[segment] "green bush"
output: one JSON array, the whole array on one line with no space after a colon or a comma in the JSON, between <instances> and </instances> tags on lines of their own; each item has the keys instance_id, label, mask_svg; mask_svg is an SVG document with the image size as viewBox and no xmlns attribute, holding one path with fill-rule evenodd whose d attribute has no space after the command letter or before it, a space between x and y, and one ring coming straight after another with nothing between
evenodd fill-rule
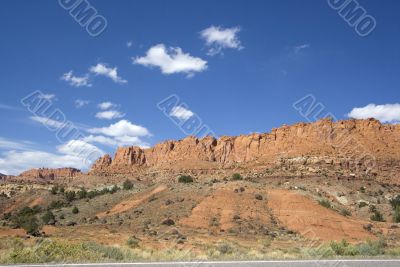
<instances>
[{"instance_id":1,"label":"green bush","mask_svg":"<svg viewBox=\"0 0 400 267\"><path fill-rule=\"evenodd\" d=\"M77 195L79 199L83 199L86 198L88 193L85 188L82 187L78 192Z\"/></svg>"},{"instance_id":2,"label":"green bush","mask_svg":"<svg viewBox=\"0 0 400 267\"><path fill-rule=\"evenodd\" d=\"M71 202L76 199L76 195L75 191L66 191L65 193L65 197L68 202Z\"/></svg>"},{"instance_id":3,"label":"green bush","mask_svg":"<svg viewBox=\"0 0 400 267\"><path fill-rule=\"evenodd\" d=\"M116 193L119 189L120 188L116 185L114 185L109 191L110 194L112 194Z\"/></svg>"},{"instance_id":4,"label":"green bush","mask_svg":"<svg viewBox=\"0 0 400 267\"><path fill-rule=\"evenodd\" d=\"M324 200L320 200L318 203L322 206L326 208L327 208L331 209L332 207L332 206L329 200L322 199Z\"/></svg>"},{"instance_id":5,"label":"green bush","mask_svg":"<svg viewBox=\"0 0 400 267\"><path fill-rule=\"evenodd\" d=\"M194 180L191 176L187 175L183 175L179 177L178 180L179 183L193 183L194 181Z\"/></svg>"},{"instance_id":6,"label":"green bush","mask_svg":"<svg viewBox=\"0 0 400 267\"><path fill-rule=\"evenodd\" d=\"M51 192L54 196L55 195L58 193L59 189L58 185L56 185L52 187Z\"/></svg>"},{"instance_id":7,"label":"green bush","mask_svg":"<svg viewBox=\"0 0 400 267\"><path fill-rule=\"evenodd\" d=\"M133 189L133 185L134 186L132 182L131 181L127 179L127 180L124 181L123 185L123 189L125 190L129 190Z\"/></svg>"},{"instance_id":8,"label":"green bush","mask_svg":"<svg viewBox=\"0 0 400 267\"><path fill-rule=\"evenodd\" d=\"M52 201L49 206L50 209L57 209L62 208L65 204L64 202L57 200L59 201Z\"/></svg>"},{"instance_id":9,"label":"green bush","mask_svg":"<svg viewBox=\"0 0 400 267\"><path fill-rule=\"evenodd\" d=\"M140 240L134 236L131 236L127 241L127 245L132 248L136 248L140 246L139 245Z\"/></svg>"},{"instance_id":10,"label":"green bush","mask_svg":"<svg viewBox=\"0 0 400 267\"><path fill-rule=\"evenodd\" d=\"M400 195L398 195L390 201L390 205L391 204L393 209L397 209L395 208L400 207Z\"/></svg>"},{"instance_id":11,"label":"green bush","mask_svg":"<svg viewBox=\"0 0 400 267\"><path fill-rule=\"evenodd\" d=\"M400 206L398 206L394 209L393 216L393 221L396 223L400 223Z\"/></svg>"},{"instance_id":12,"label":"green bush","mask_svg":"<svg viewBox=\"0 0 400 267\"><path fill-rule=\"evenodd\" d=\"M347 216L351 216L351 212L349 210L345 209L341 209L340 213L342 216L346 216L347 218Z\"/></svg>"},{"instance_id":13,"label":"green bush","mask_svg":"<svg viewBox=\"0 0 400 267\"><path fill-rule=\"evenodd\" d=\"M78 214L79 213L79 209L75 206L74 208L73 206L72 213L74 214Z\"/></svg>"},{"instance_id":14,"label":"green bush","mask_svg":"<svg viewBox=\"0 0 400 267\"><path fill-rule=\"evenodd\" d=\"M373 215L371 215L370 219L373 221L384 222L385 222L385 221L382 214L378 211L376 211L378 210L374 211Z\"/></svg>"},{"instance_id":15,"label":"green bush","mask_svg":"<svg viewBox=\"0 0 400 267\"><path fill-rule=\"evenodd\" d=\"M358 203L360 204L359 205L358 204L359 208L362 208L369 205L365 202L363 201Z\"/></svg>"},{"instance_id":16,"label":"green bush","mask_svg":"<svg viewBox=\"0 0 400 267\"><path fill-rule=\"evenodd\" d=\"M232 176L232 180L235 181L243 180L243 177L238 173L234 173Z\"/></svg>"},{"instance_id":17,"label":"green bush","mask_svg":"<svg viewBox=\"0 0 400 267\"><path fill-rule=\"evenodd\" d=\"M51 211L47 211L42 217L42 220L44 224L49 224L49 223L52 219L53 221L55 220L55 216L54 215Z\"/></svg>"},{"instance_id":18,"label":"green bush","mask_svg":"<svg viewBox=\"0 0 400 267\"><path fill-rule=\"evenodd\" d=\"M366 188L362 186L361 188L360 186L360 191L361 193L365 193Z\"/></svg>"},{"instance_id":19,"label":"green bush","mask_svg":"<svg viewBox=\"0 0 400 267\"><path fill-rule=\"evenodd\" d=\"M36 214L41 211L40 207L36 206L34 208L26 207L22 208L17 214L13 215L12 215L10 219L15 227L17 227L21 228L25 230L27 234L34 235L34 236L39 235L39 226L37 221Z\"/></svg>"}]
</instances>

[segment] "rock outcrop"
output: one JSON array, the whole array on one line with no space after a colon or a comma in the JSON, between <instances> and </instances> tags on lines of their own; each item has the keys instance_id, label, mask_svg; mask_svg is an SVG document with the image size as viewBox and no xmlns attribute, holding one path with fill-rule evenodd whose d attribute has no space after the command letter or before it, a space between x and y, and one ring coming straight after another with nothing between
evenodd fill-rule
<instances>
[{"instance_id":1,"label":"rock outcrop","mask_svg":"<svg viewBox=\"0 0 400 267\"><path fill-rule=\"evenodd\" d=\"M251 172L257 169L279 170L299 175L317 173L321 172L321 166L338 173L338 175L355 176L375 176L384 170L386 177L393 176L399 180L400 171L400 125L392 125L382 124L375 119L361 120L349 120L334 122L329 119L324 119L314 123L300 123L290 126L283 126L273 130L269 133L253 134L234 137L224 136L219 138L207 137L200 139L192 136L178 141L168 141L158 144L151 148L143 149L136 147L124 147L117 150L113 160L108 154L100 159L93 166L89 174L100 175L125 174L146 170L168 170L178 172L189 170L199 170L209 172L240 167L245 171Z\"/></svg>"},{"instance_id":2,"label":"rock outcrop","mask_svg":"<svg viewBox=\"0 0 400 267\"><path fill-rule=\"evenodd\" d=\"M44 168L40 168L38 169L32 169L24 172L20 174L17 178L27 180L25 179L31 180L29 179L38 180L53 180L59 178L72 178L82 173L81 172L81 171L77 169L73 168L62 168L54 169Z\"/></svg>"}]
</instances>

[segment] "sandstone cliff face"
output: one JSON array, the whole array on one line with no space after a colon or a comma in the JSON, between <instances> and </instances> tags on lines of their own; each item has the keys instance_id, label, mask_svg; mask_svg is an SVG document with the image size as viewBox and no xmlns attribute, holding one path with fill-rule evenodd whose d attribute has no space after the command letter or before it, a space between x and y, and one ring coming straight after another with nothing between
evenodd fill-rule
<instances>
[{"instance_id":1,"label":"sandstone cliff face","mask_svg":"<svg viewBox=\"0 0 400 267\"><path fill-rule=\"evenodd\" d=\"M80 174L80 170L72 168L63 168L55 169L42 168L38 169L33 169L26 171L22 173L17 177L20 179L38 179L49 180L53 180L57 178L72 178Z\"/></svg>"},{"instance_id":2,"label":"sandstone cliff face","mask_svg":"<svg viewBox=\"0 0 400 267\"><path fill-rule=\"evenodd\" d=\"M384 170L398 176L395 172L399 170L400 162L400 125L385 125L374 119L362 120L350 120L334 122L329 119L325 119L314 123L300 123L290 126L284 126L273 130L269 133L243 135L236 137L223 136L218 139L208 137L201 139L190 137L177 141L166 141L148 149L143 149L136 147L127 147L118 149L113 160L107 155L97 161L89 173L100 175L134 173L143 169L180 171L187 170L215 170L227 169L240 166L250 171L257 167L271 166L281 168L286 171L295 168L297 172L301 166L334 166L334 169L339 169L347 170L347 175L356 172L360 175L374 175L378 172Z\"/></svg>"}]
</instances>

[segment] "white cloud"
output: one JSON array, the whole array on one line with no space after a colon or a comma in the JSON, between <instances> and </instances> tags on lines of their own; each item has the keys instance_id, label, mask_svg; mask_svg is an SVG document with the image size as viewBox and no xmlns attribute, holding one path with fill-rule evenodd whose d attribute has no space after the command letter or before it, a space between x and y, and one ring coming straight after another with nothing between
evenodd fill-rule
<instances>
[{"instance_id":1,"label":"white cloud","mask_svg":"<svg viewBox=\"0 0 400 267\"><path fill-rule=\"evenodd\" d=\"M54 128L61 128L66 124L46 117L35 116L31 116L30 119L36 122L38 122L46 126Z\"/></svg>"},{"instance_id":2,"label":"white cloud","mask_svg":"<svg viewBox=\"0 0 400 267\"><path fill-rule=\"evenodd\" d=\"M90 87L93 85L89 83L89 75L87 74L84 76L79 77L73 75L73 71L70 71L62 75L61 80L68 82L71 86L78 87L84 87L82 86Z\"/></svg>"},{"instance_id":3,"label":"white cloud","mask_svg":"<svg viewBox=\"0 0 400 267\"><path fill-rule=\"evenodd\" d=\"M128 48L132 47L133 43L132 41L128 41L126 44L126 45Z\"/></svg>"},{"instance_id":4,"label":"white cloud","mask_svg":"<svg viewBox=\"0 0 400 267\"><path fill-rule=\"evenodd\" d=\"M52 94L41 94L41 95L40 97L45 100L52 101L56 100L56 95Z\"/></svg>"},{"instance_id":5,"label":"white cloud","mask_svg":"<svg viewBox=\"0 0 400 267\"><path fill-rule=\"evenodd\" d=\"M384 123L396 123L400 122L400 104L396 103L397 104L388 104L380 105L370 104L364 107L357 108L353 108L353 109L348 115L349 117L357 119L361 119L374 118Z\"/></svg>"},{"instance_id":6,"label":"white cloud","mask_svg":"<svg viewBox=\"0 0 400 267\"><path fill-rule=\"evenodd\" d=\"M132 58L134 64L137 64L149 67L159 67L163 74L185 73L191 76L196 72L201 72L207 69L207 61L205 61L200 58L194 57L187 53L183 53L182 49L178 47L172 48L167 49L164 44L159 44L152 47L147 51L146 56L142 57Z\"/></svg>"},{"instance_id":7,"label":"white cloud","mask_svg":"<svg viewBox=\"0 0 400 267\"><path fill-rule=\"evenodd\" d=\"M180 120L186 120L193 116L195 114L192 111L181 106L176 106L171 110L170 115L171 116L178 118Z\"/></svg>"},{"instance_id":8,"label":"white cloud","mask_svg":"<svg viewBox=\"0 0 400 267\"><path fill-rule=\"evenodd\" d=\"M13 150L2 153L0 157L0 172L10 175L17 175L26 170L34 168L40 168L42 167L53 168L72 167L80 169L88 169L93 163L96 160L101 156L105 154L104 152L95 146L81 140L72 140L67 143L59 146L57 148L58 153L52 153L35 150L27 150L19 151Z\"/></svg>"},{"instance_id":9,"label":"white cloud","mask_svg":"<svg viewBox=\"0 0 400 267\"><path fill-rule=\"evenodd\" d=\"M144 148L150 147L149 146L149 144L143 141L138 137L134 136L130 136L108 137L100 135L89 135L82 140L89 143L96 143L104 145L111 147L126 146L138 146Z\"/></svg>"},{"instance_id":10,"label":"white cloud","mask_svg":"<svg viewBox=\"0 0 400 267\"><path fill-rule=\"evenodd\" d=\"M117 107L117 105L111 102L103 102L99 104L98 103L98 108L102 109L100 110L105 110Z\"/></svg>"},{"instance_id":11,"label":"white cloud","mask_svg":"<svg viewBox=\"0 0 400 267\"><path fill-rule=\"evenodd\" d=\"M93 162L94 157L86 161L80 157L74 155L70 155L51 153L40 151L16 151L12 150L4 153L0 156L0 173L11 175L17 175L26 170L34 168L39 168L44 167L53 168L72 167L80 169L88 169Z\"/></svg>"},{"instance_id":12,"label":"white cloud","mask_svg":"<svg viewBox=\"0 0 400 267\"><path fill-rule=\"evenodd\" d=\"M20 141L18 142L4 138L0 137L0 149L6 149L21 150L25 150L29 148L32 144L32 143L25 141Z\"/></svg>"},{"instance_id":13,"label":"white cloud","mask_svg":"<svg viewBox=\"0 0 400 267\"><path fill-rule=\"evenodd\" d=\"M90 102L86 100L78 99L76 100L75 101L75 107L79 109L80 108L84 107L84 106L89 104Z\"/></svg>"},{"instance_id":14,"label":"white cloud","mask_svg":"<svg viewBox=\"0 0 400 267\"><path fill-rule=\"evenodd\" d=\"M125 116L126 115L116 110L108 110L106 111L99 112L96 114L96 118L101 119L106 119L108 120L121 118Z\"/></svg>"},{"instance_id":15,"label":"white cloud","mask_svg":"<svg viewBox=\"0 0 400 267\"><path fill-rule=\"evenodd\" d=\"M299 45L294 47L294 51L296 54L300 52L301 50L305 49L310 48L310 44L301 44L303 45Z\"/></svg>"},{"instance_id":16,"label":"white cloud","mask_svg":"<svg viewBox=\"0 0 400 267\"><path fill-rule=\"evenodd\" d=\"M98 158L105 153L97 147L84 141L85 140L70 140L68 143L61 145L57 147L58 152L67 155L74 156L79 158L83 161L88 161L92 162Z\"/></svg>"},{"instance_id":17,"label":"white cloud","mask_svg":"<svg viewBox=\"0 0 400 267\"><path fill-rule=\"evenodd\" d=\"M224 48L228 48L240 50L243 48L237 35L240 31L240 27L227 28L223 28L219 26L210 26L209 28L205 29L200 32L201 38L206 41L206 45L210 47L208 54L212 56L221 53Z\"/></svg>"},{"instance_id":18,"label":"white cloud","mask_svg":"<svg viewBox=\"0 0 400 267\"><path fill-rule=\"evenodd\" d=\"M89 129L88 132L92 133L93 134L103 134L109 136L115 137L130 136L140 137L141 136L149 136L151 135L149 131L144 127L139 125L132 124L132 123L126 120L120 120L120 121L107 127Z\"/></svg>"},{"instance_id":19,"label":"white cloud","mask_svg":"<svg viewBox=\"0 0 400 267\"><path fill-rule=\"evenodd\" d=\"M89 71L95 74L96 75L101 75L109 78L113 80L114 82L119 83L127 83L127 80L122 79L118 74L117 67L111 68L107 67L106 64L102 63L99 63L95 66L90 67Z\"/></svg>"}]
</instances>

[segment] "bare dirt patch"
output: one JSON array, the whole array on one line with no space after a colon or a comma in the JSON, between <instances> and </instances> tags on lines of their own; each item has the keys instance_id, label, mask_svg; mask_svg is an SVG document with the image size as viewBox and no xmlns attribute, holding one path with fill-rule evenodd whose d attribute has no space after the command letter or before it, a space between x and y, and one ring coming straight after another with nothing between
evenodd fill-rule
<instances>
[{"instance_id":1,"label":"bare dirt patch","mask_svg":"<svg viewBox=\"0 0 400 267\"><path fill-rule=\"evenodd\" d=\"M269 206L272 210L273 214L278 218L280 222L290 229L298 232L308 238L313 239L318 239L322 241L340 240L345 239L350 242L359 242L368 239L375 239L375 236L363 229L363 225L369 223L352 217L345 217L334 211L323 207L314 201L297 193L286 190L271 190L268 192Z\"/></svg>"},{"instance_id":2,"label":"bare dirt patch","mask_svg":"<svg viewBox=\"0 0 400 267\"><path fill-rule=\"evenodd\" d=\"M154 189L149 192L149 191L144 192L142 193L136 194L132 197L123 201L122 201L113 207L108 211L99 213L96 215L100 218L101 218L121 213L128 211L137 207L142 203L147 200L148 200L155 195L166 190L168 186L162 185L160 185Z\"/></svg>"}]
</instances>

